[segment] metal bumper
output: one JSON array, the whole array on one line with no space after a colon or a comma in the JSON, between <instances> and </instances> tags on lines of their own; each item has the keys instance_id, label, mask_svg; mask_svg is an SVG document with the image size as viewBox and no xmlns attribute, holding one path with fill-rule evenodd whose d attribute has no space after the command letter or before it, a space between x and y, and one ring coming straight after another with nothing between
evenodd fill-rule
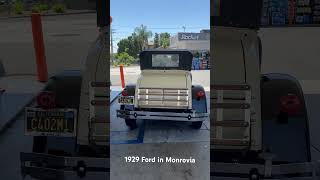
<instances>
[{"instance_id":1,"label":"metal bumper","mask_svg":"<svg viewBox=\"0 0 320 180\"><path fill-rule=\"evenodd\" d=\"M276 179L283 180L281 179L296 180L320 180L320 162L314 162L298 163L275 165L268 165L270 166L254 164L224 163L211 163L211 179L218 180L228 180L255 179L256 176L259 179L270 179L274 180Z\"/></svg>"},{"instance_id":2,"label":"metal bumper","mask_svg":"<svg viewBox=\"0 0 320 180\"><path fill-rule=\"evenodd\" d=\"M201 121L205 121L208 117L209 116L208 113L183 113L163 112L157 112L141 111L121 110L117 110L117 117L123 118L126 119L135 119L154 120L163 120L182 121L187 121L192 122Z\"/></svg>"},{"instance_id":3,"label":"metal bumper","mask_svg":"<svg viewBox=\"0 0 320 180\"><path fill-rule=\"evenodd\" d=\"M20 155L21 167L21 173L23 177L29 176L36 179L47 180L93 180L91 179L100 180L110 180L110 173L109 158L100 158L78 157L70 157L54 156L45 154L29 153L23 153L23 151Z\"/></svg>"}]
</instances>

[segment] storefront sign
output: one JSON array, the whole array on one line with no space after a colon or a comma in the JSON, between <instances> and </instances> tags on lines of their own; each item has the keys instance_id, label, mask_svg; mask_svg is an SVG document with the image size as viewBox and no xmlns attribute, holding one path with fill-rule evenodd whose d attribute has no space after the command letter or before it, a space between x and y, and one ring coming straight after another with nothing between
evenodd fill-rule
<instances>
[{"instance_id":1,"label":"storefront sign","mask_svg":"<svg viewBox=\"0 0 320 180\"><path fill-rule=\"evenodd\" d=\"M199 35L189 34L191 35L183 34L181 36L181 40L198 40L199 39Z\"/></svg>"},{"instance_id":2,"label":"storefront sign","mask_svg":"<svg viewBox=\"0 0 320 180\"><path fill-rule=\"evenodd\" d=\"M209 40L209 33L178 33L178 39L181 40Z\"/></svg>"}]
</instances>

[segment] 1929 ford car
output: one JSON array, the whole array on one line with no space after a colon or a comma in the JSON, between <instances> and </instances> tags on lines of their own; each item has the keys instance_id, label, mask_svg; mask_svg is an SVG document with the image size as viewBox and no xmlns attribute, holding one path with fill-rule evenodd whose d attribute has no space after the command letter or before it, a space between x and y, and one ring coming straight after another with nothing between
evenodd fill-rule
<instances>
[{"instance_id":1,"label":"1929 ford car","mask_svg":"<svg viewBox=\"0 0 320 180\"><path fill-rule=\"evenodd\" d=\"M136 120L140 119L147 120L162 120L185 121L192 122L192 127L198 129L202 126L202 122L208 117L207 110L206 96L204 88L198 85L192 85L192 73L191 75L192 60L193 56L191 52L184 50L148 50L142 52L140 55L140 60L141 74L138 79L136 85L127 85L123 90L118 100L121 105L119 110L117 112L117 116L124 119L127 125L132 129L137 128Z\"/></svg>"},{"instance_id":2,"label":"1929 ford car","mask_svg":"<svg viewBox=\"0 0 320 180\"><path fill-rule=\"evenodd\" d=\"M211 109L210 124L211 136L210 171L211 179L218 180L234 180L247 179L251 180L268 179L307 179L318 180L320 176L320 163L312 158L307 106L305 102L303 90L299 82L296 78L286 74L274 73L262 74L261 62L267 57L263 55L264 39L260 39L260 20L262 5L265 1L257 0L214 0L214 7L211 25L211 51L213 55L211 60L214 68L211 72L211 92Z\"/></svg>"}]
</instances>

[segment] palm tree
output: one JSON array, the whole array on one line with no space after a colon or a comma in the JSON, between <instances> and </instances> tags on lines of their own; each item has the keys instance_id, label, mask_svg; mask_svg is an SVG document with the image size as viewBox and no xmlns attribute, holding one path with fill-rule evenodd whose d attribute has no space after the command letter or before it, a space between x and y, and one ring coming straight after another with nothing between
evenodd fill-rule
<instances>
[{"instance_id":1,"label":"palm tree","mask_svg":"<svg viewBox=\"0 0 320 180\"><path fill-rule=\"evenodd\" d=\"M136 35L137 35L143 50L146 49L146 48L148 44L148 40L151 36L152 38L152 32L147 30L147 26L142 25L139 27L135 28L135 31L134 31Z\"/></svg>"}]
</instances>

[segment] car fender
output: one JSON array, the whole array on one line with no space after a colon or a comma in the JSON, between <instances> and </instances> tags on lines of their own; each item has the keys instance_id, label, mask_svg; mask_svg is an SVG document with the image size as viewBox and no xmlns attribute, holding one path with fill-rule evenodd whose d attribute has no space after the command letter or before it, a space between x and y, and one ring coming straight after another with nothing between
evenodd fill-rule
<instances>
[{"instance_id":1,"label":"car fender","mask_svg":"<svg viewBox=\"0 0 320 180\"><path fill-rule=\"evenodd\" d=\"M64 71L50 78L44 90L45 91L50 91L54 92L56 104L58 108L72 108L78 110L80 101L80 95L81 87L82 75L81 71ZM51 151L59 152L64 154L62 155L69 155L75 153L75 149L76 138L62 137L44 136L42 137L35 136L33 144L33 152L40 153L45 153L46 150Z\"/></svg>"},{"instance_id":2,"label":"car fender","mask_svg":"<svg viewBox=\"0 0 320 180\"><path fill-rule=\"evenodd\" d=\"M193 85L192 88L192 109L196 111L197 112L207 113L207 104L206 93L205 96L199 99L198 100L196 96L197 92L201 91L205 92L204 88L202 86L198 85Z\"/></svg>"},{"instance_id":3,"label":"car fender","mask_svg":"<svg viewBox=\"0 0 320 180\"><path fill-rule=\"evenodd\" d=\"M63 71L63 72L56 75L50 78L46 87L45 90L50 91L54 93L56 99L57 107L70 108L78 109L79 108L80 100L81 87L82 79L82 75L81 71Z\"/></svg>"},{"instance_id":4,"label":"car fender","mask_svg":"<svg viewBox=\"0 0 320 180\"><path fill-rule=\"evenodd\" d=\"M136 85L134 84L127 84L124 89L125 90L127 91L129 96L135 96ZM120 105L120 109L123 110L134 110L134 105ZM120 95L121 97L121 94Z\"/></svg>"},{"instance_id":5,"label":"car fender","mask_svg":"<svg viewBox=\"0 0 320 180\"><path fill-rule=\"evenodd\" d=\"M270 146L277 155L279 157L284 158L283 161L302 161L301 157L305 161L311 161L309 127L307 110L302 89L298 80L291 76L286 74L274 74L266 74L261 77L261 100L263 132L263 141L264 146ZM280 114L280 97L288 94L295 94L299 98L301 107L297 115L285 116L286 121L280 120L284 118ZM293 140L296 143L288 143ZM288 149L292 150L288 154ZM286 144L285 146L281 146L281 144Z\"/></svg>"}]
</instances>

